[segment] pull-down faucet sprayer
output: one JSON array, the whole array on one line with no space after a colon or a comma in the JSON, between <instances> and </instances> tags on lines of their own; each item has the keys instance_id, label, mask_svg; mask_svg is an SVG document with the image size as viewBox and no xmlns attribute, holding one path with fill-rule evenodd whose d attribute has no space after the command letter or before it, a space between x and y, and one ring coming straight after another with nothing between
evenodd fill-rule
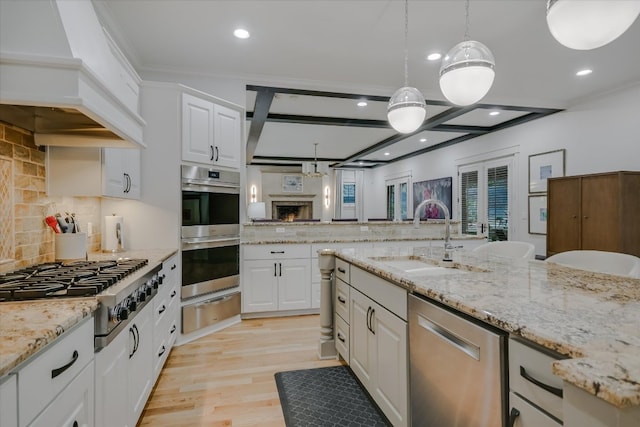
<instances>
[{"instance_id":1,"label":"pull-down faucet sprayer","mask_svg":"<svg viewBox=\"0 0 640 427\"><path fill-rule=\"evenodd\" d=\"M451 253L455 248L451 245L450 240L450 215L449 210L445 204L438 200L429 198L424 200L417 206L415 210L413 219L414 227L419 229L420 221L420 212L423 207L429 204L434 204L441 208L444 212L445 226L444 249L444 254L443 261L452 261L452 257Z\"/></svg>"}]
</instances>

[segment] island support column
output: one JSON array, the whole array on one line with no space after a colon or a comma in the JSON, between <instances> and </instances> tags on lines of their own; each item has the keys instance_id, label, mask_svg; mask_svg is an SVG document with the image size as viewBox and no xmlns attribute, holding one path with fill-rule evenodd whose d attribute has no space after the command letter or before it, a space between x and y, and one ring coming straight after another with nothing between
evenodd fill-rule
<instances>
[{"instance_id":1,"label":"island support column","mask_svg":"<svg viewBox=\"0 0 640 427\"><path fill-rule=\"evenodd\" d=\"M335 266L335 258L332 250L323 250L319 252L318 260L321 277L320 322L320 337L318 353L320 359L329 359L337 357L337 352L335 346L333 327L333 284L332 277Z\"/></svg>"}]
</instances>

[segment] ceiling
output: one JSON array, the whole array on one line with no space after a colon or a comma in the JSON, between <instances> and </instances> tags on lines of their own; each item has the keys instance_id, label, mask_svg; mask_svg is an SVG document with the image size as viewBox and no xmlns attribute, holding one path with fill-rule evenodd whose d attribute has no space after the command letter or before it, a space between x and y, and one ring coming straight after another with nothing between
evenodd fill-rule
<instances>
[{"instance_id":1,"label":"ceiling","mask_svg":"<svg viewBox=\"0 0 640 427\"><path fill-rule=\"evenodd\" d=\"M410 0L409 5L409 84L418 88L427 100L427 120L414 135L398 135L386 122L386 107L389 96L404 83L404 2L400 0L209 0L123 0L115 1L93 0L99 15L138 72L166 72L240 80L246 87L247 133L247 164L293 164L313 160L316 142L318 159L336 166L372 167L443 147L555 113L575 103L640 81L640 55L636 55L640 24L637 20L626 33L609 45L590 51L577 51L561 46L549 33L545 18L546 0L492 1L470 0L468 35L490 47L496 61L496 79L489 93L478 105L461 108L450 105L439 91L438 76L440 61L427 61L426 56L434 51L444 54L465 37L465 2L461 0ZM232 33L239 26L251 31L250 39L236 39ZM594 72L582 78L574 74L586 67ZM357 101L367 99L367 107L356 107ZM490 111L501 111L492 117Z\"/></svg>"}]
</instances>

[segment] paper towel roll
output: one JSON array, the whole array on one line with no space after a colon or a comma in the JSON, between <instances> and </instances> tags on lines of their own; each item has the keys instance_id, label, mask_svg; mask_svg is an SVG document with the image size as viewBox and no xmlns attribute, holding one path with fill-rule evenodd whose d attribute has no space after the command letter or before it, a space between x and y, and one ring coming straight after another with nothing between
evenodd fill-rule
<instances>
[{"instance_id":1,"label":"paper towel roll","mask_svg":"<svg viewBox=\"0 0 640 427\"><path fill-rule=\"evenodd\" d=\"M102 237L102 250L106 252L120 252L124 250L123 231L123 218L120 216L113 215L111 216L105 216L104 221L105 231Z\"/></svg>"}]
</instances>

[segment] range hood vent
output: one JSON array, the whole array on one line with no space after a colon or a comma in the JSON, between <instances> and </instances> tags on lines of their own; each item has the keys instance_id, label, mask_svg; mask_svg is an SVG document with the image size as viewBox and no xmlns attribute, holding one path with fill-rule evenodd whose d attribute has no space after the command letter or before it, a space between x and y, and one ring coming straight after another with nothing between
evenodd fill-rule
<instances>
[{"instance_id":1,"label":"range hood vent","mask_svg":"<svg viewBox=\"0 0 640 427\"><path fill-rule=\"evenodd\" d=\"M144 120L138 115L139 89L140 79L100 23L90 0L52 0L48 1L0 1L0 120L34 132L35 143L41 145L123 147L145 147L143 140Z\"/></svg>"}]
</instances>

